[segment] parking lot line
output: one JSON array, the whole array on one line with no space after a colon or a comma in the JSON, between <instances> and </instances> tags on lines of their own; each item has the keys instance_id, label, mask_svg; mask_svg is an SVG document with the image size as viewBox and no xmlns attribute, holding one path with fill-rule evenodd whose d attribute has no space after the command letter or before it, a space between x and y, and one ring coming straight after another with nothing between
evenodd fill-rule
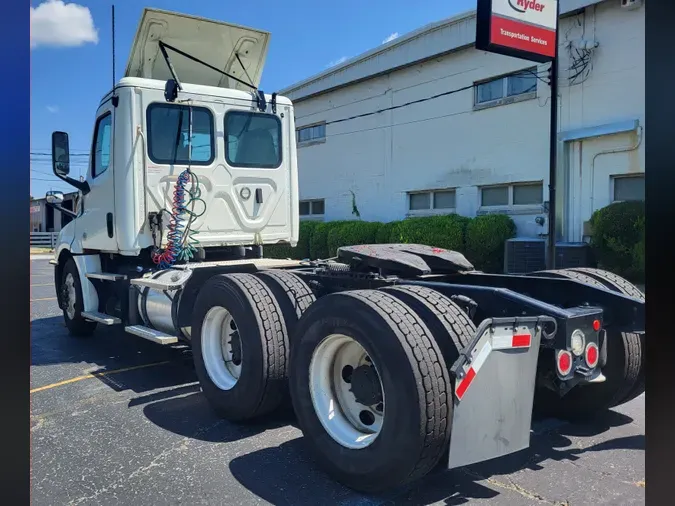
<instances>
[{"instance_id":1,"label":"parking lot line","mask_svg":"<svg viewBox=\"0 0 675 506\"><path fill-rule=\"evenodd\" d=\"M72 383L84 380L130 371L145 368L168 364L171 361L161 361L163 362L158 362L117 369L105 371L90 373L69 379L35 388L30 390L30 394L50 389Z\"/></svg>"},{"instance_id":2,"label":"parking lot line","mask_svg":"<svg viewBox=\"0 0 675 506\"><path fill-rule=\"evenodd\" d=\"M46 298L42 298L34 299L30 299L30 302L40 301L51 300L55 300L58 298L56 297L50 297Z\"/></svg>"},{"instance_id":3,"label":"parking lot line","mask_svg":"<svg viewBox=\"0 0 675 506\"><path fill-rule=\"evenodd\" d=\"M32 287L43 286L53 286L53 283L47 283L45 284L33 284L29 285Z\"/></svg>"}]
</instances>

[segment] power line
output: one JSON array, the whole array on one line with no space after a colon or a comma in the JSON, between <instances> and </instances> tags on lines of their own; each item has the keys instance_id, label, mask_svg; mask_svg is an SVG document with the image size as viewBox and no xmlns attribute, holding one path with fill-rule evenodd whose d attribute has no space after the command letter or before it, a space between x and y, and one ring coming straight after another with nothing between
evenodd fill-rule
<instances>
[{"instance_id":1,"label":"power line","mask_svg":"<svg viewBox=\"0 0 675 506\"><path fill-rule=\"evenodd\" d=\"M46 156L51 157L53 153L41 152L30 152L31 155L40 156ZM72 157L86 157L90 156L89 153L70 153L69 155Z\"/></svg>"},{"instance_id":2,"label":"power line","mask_svg":"<svg viewBox=\"0 0 675 506\"><path fill-rule=\"evenodd\" d=\"M469 90L475 88L475 84L471 84L457 89L451 90L401 104L373 111L331 121L326 121L325 125L335 124L365 117L381 113L406 107L417 104ZM508 77L516 76L524 74L532 75L541 81L539 74L528 69L508 75ZM541 75L545 75L543 71Z\"/></svg>"},{"instance_id":3,"label":"power line","mask_svg":"<svg viewBox=\"0 0 675 506\"><path fill-rule=\"evenodd\" d=\"M428 97L385 108L340 119L325 122L325 125L335 124L365 117L401 108L446 96L454 94L474 88L473 83L472 85L444 92Z\"/></svg>"},{"instance_id":4,"label":"power line","mask_svg":"<svg viewBox=\"0 0 675 506\"><path fill-rule=\"evenodd\" d=\"M50 154L51 156L51 152L52 148L51 147L49 148L31 148L33 149L37 152L46 152ZM71 152L83 152L88 153L92 150L88 149L79 149L70 147L69 150Z\"/></svg>"},{"instance_id":5,"label":"power line","mask_svg":"<svg viewBox=\"0 0 675 506\"><path fill-rule=\"evenodd\" d=\"M380 98L386 95L388 91L384 93L367 97L348 103L338 105L310 113L303 116L296 116L296 120L318 115L330 111L332 112L343 107L350 107L359 103ZM442 76L399 88L394 92L397 93L417 87L427 85L439 81L447 79L455 78L463 73L457 73ZM535 72L530 69L524 69L510 74L492 79L494 81L501 79L505 77L516 76L520 74L529 74L534 76L547 85L551 83L540 78L548 75L548 69L542 69ZM462 72L466 73L478 70L478 68L473 68ZM474 83L474 85L484 83Z\"/></svg>"}]
</instances>

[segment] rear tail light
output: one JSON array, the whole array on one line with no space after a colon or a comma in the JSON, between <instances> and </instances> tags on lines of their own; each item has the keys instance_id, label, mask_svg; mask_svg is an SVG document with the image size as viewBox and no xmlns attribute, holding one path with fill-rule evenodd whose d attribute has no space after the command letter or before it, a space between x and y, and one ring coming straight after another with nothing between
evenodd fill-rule
<instances>
[{"instance_id":1,"label":"rear tail light","mask_svg":"<svg viewBox=\"0 0 675 506\"><path fill-rule=\"evenodd\" d=\"M599 359L599 349L596 343L589 343L586 348L585 355L585 360L587 365L591 368L593 368L597 366Z\"/></svg>"},{"instance_id":2,"label":"rear tail light","mask_svg":"<svg viewBox=\"0 0 675 506\"><path fill-rule=\"evenodd\" d=\"M600 320L597 320L597 319L593 321L592 326L594 331L597 332L601 329L601 324Z\"/></svg>"},{"instance_id":3,"label":"rear tail light","mask_svg":"<svg viewBox=\"0 0 675 506\"><path fill-rule=\"evenodd\" d=\"M572 354L568 351L564 350L559 350L557 353L556 362L558 371L561 376L567 376L571 371L573 362L572 358Z\"/></svg>"}]
</instances>

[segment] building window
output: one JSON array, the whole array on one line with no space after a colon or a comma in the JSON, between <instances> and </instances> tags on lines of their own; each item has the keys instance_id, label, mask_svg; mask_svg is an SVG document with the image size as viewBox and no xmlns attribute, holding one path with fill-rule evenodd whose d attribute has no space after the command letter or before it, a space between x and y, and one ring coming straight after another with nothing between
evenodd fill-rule
<instances>
[{"instance_id":1,"label":"building window","mask_svg":"<svg viewBox=\"0 0 675 506\"><path fill-rule=\"evenodd\" d=\"M491 186L481 188L481 207L501 207L541 205L543 202L543 182L529 182L527 183L519 183L508 185Z\"/></svg>"},{"instance_id":2,"label":"building window","mask_svg":"<svg viewBox=\"0 0 675 506\"><path fill-rule=\"evenodd\" d=\"M454 189L445 189L443 190L438 190L415 192L408 192L408 211L413 212L454 210L456 206L455 201L456 195Z\"/></svg>"},{"instance_id":3,"label":"building window","mask_svg":"<svg viewBox=\"0 0 675 506\"><path fill-rule=\"evenodd\" d=\"M623 176L613 176L613 202L630 201L645 201L645 178L643 173L639 175Z\"/></svg>"},{"instance_id":4,"label":"building window","mask_svg":"<svg viewBox=\"0 0 675 506\"><path fill-rule=\"evenodd\" d=\"M311 218L323 217L325 213L325 199L315 199L313 200L301 200L299 203L299 213L300 217Z\"/></svg>"},{"instance_id":5,"label":"building window","mask_svg":"<svg viewBox=\"0 0 675 506\"><path fill-rule=\"evenodd\" d=\"M537 87L536 66L508 75L475 84L475 106L478 108L507 104L523 99L534 98L536 94Z\"/></svg>"},{"instance_id":6,"label":"building window","mask_svg":"<svg viewBox=\"0 0 675 506\"><path fill-rule=\"evenodd\" d=\"M192 106L192 127L191 154L188 148L189 125L190 111L188 106L163 103L153 103L147 107L148 153L150 158L154 163L166 165L174 164L185 165L210 165L215 157L214 140L214 127L213 114L208 108Z\"/></svg>"},{"instance_id":7,"label":"building window","mask_svg":"<svg viewBox=\"0 0 675 506\"><path fill-rule=\"evenodd\" d=\"M534 184L523 184L513 185L513 205L538 205L543 203L543 183L536 183Z\"/></svg>"},{"instance_id":8,"label":"building window","mask_svg":"<svg viewBox=\"0 0 675 506\"><path fill-rule=\"evenodd\" d=\"M234 167L274 169L279 167L282 161L281 144L281 123L278 117L272 114L256 113L245 111L230 111L225 116L224 122L226 142L226 159L229 165Z\"/></svg>"},{"instance_id":9,"label":"building window","mask_svg":"<svg viewBox=\"0 0 675 506\"><path fill-rule=\"evenodd\" d=\"M307 126L303 127L297 129L297 143L307 143L319 141L324 141L326 136L325 127L326 127L325 123L321 123Z\"/></svg>"}]
</instances>

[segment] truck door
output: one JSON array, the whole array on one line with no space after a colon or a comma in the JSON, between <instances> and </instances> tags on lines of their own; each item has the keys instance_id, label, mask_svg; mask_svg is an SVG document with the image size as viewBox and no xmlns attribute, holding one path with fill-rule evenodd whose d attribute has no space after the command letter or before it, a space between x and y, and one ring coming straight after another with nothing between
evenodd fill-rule
<instances>
[{"instance_id":1,"label":"truck door","mask_svg":"<svg viewBox=\"0 0 675 506\"><path fill-rule=\"evenodd\" d=\"M237 215L242 228L257 232L259 240L269 244L290 237L292 228L291 217L291 203L296 196L292 195L290 152L288 145L288 136L293 134L288 129L288 123L275 114L254 112L249 108L232 108L226 111L223 118L225 160L231 180L232 194L232 213Z\"/></svg>"},{"instance_id":2,"label":"truck door","mask_svg":"<svg viewBox=\"0 0 675 506\"><path fill-rule=\"evenodd\" d=\"M114 107L109 99L98 109L94 128L89 165L86 178L90 188L90 192L83 196L81 204L82 214L76 221L77 225L75 235L81 239L83 248L102 251L117 252L117 240L115 236L114 181Z\"/></svg>"}]
</instances>

